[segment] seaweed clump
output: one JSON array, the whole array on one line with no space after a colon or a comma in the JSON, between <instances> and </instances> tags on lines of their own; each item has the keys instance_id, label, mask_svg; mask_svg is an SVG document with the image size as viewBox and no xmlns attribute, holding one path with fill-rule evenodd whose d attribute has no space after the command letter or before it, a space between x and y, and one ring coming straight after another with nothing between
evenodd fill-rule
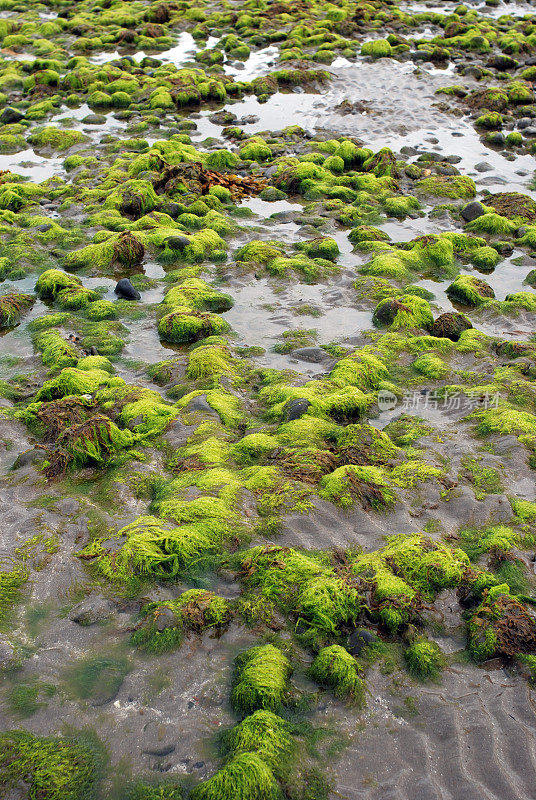
<instances>
[{"instance_id":1,"label":"seaweed clump","mask_svg":"<svg viewBox=\"0 0 536 800\"><path fill-rule=\"evenodd\" d=\"M75 739L52 737L39 737L25 731L19 730L0 734L0 787L8 795L24 782L28 788L28 797L50 800L91 800L96 797L103 759L102 750L88 737L79 737Z\"/></svg>"},{"instance_id":2,"label":"seaweed clump","mask_svg":"<svg viewBox=\"0 0 536 800\"><path fill-rule=\"evenodd\" d=\"M251 648L237 657L235 679L231 697L232 703L237 710L249 713L261 709L275 712L279 711L285 700L288 690L288 680L292 671L290 663L281 651L272 645L268 644Z\"/></svg>"},{"instance_id":3,"label":"seaweed clump","mask_svg":"<svg viewBox=\"0 0 536 800\"><path fill-rule=\"evenodd\" d=\"M0 327L9 327L14 325L19 322L22 315L31 308L34 302L34 297L28 294L15 292L0 296Z\"/></svg>"}]
</instances>

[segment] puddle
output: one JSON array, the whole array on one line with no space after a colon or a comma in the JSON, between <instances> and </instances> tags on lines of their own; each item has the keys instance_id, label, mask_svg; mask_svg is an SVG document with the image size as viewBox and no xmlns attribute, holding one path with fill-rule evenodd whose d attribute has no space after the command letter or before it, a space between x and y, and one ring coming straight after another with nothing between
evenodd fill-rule
<instances>
[{"instance_id":1,"label":"puddle","mask_svg":"<svg viewBox=\"0 0 536 800\"><path fill-rule=\"evenodd\" d=\"M250 81L255 78L266 74L276 68L277 58L279 52L277 46L270 46L251 53L248 59L243 62L225 62L223 68L225 73L232 76L237 80L244 81Z\"/></svg>"},{"instance_id":2,"label":"puddle","mask_svg":"<svg viewBox=\"0 0 536 800\"><path fill-rule=\"evenodd\" d=\"M260 279L239 288L233 287L229 289L235 301L233 308L224 316L238 336L237 343L265 348L266 353L262 358L262 363L275 368L283 369L291 367L305 374L315 374L325 371L329 358L318 364L294 359L291 353L285 355L272 352L273 345L283 341L282 334L284 330L315 329L318 333L316 345L326 344L332 341L340 342L346 338L358 335L364 330L371 328L371 312L358 310L350 306L338 305L329 307L325 296L334 288L317 285L296 284L286 287L282 293L274 292L267 279ZM301 303L320 308L324 314L319 317L292 313L290 307L299 307Z\"/></svg>"},{"instance_id":3,"label":"puddle","mask_svg":"<svg viewBox=\"0 0 536 800\"><path fill-rule=\"evenodd\" d=\"M0 170L8 170L19 175L28 177L34 182L40 183L57 174L63 171L63 161L66 156L60 157L46 157L35 153L30 147L29 149L13 154L0 155Z\"/></svg>"}]
</instances>

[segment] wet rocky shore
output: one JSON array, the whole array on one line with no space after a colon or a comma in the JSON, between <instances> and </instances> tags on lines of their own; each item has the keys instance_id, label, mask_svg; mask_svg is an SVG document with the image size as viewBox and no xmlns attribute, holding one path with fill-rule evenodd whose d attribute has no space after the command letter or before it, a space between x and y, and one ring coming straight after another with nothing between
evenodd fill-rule
<instances>
[{"instance_id":1,"label":"wet rocky shore","mask_svg":"<svg viewBox=\"0 0 536 800\"><path fill-rule=\"evenodd\" d=\"M536 642L536 181L536 3L271 0L80 0L0 1L0 797L6 800L464 800L529 800L534 797Z\"/></svg>"}]
</instances>

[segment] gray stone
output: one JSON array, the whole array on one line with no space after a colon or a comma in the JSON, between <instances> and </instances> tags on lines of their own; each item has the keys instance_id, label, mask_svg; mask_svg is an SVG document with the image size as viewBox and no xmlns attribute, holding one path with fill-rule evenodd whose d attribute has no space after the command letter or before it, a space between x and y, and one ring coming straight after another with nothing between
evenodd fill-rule
<instances>
[{"instance_id":1,"label":"gray stone","mask_svg":"<svg viewBox=\"0 0 536 800\"><path fill-rule=\"evenodd\" d=\"M461 212L460 212L463 219L468 222L472 221L476 219L486 213L484 208L482 204L477 201L473 201L462 208Z\"/></svg>"},{"instance_id":2,"label":"gray stone","mask_svg":"<svg viewBox=\"0 0 536 800\"><path fill-rule=\"evenodd\" d=\"M68 616L70 620L84 627L90 626L108 620L113 616L114 612L113 606L109 601L102 597L89 597L84 600L73 608Z\"/></svg>"},{"instance_id":3,"label":"gray stone","mask_svg":"<svg viewBox=\"0 0 536 800\"><path fill-rule=\"evenodd\" d=\"M321 363L332 358L325 351L318 347L304 347L292 351L292 356L300 360L312 363Z\"/></svg>"}]
</instances>

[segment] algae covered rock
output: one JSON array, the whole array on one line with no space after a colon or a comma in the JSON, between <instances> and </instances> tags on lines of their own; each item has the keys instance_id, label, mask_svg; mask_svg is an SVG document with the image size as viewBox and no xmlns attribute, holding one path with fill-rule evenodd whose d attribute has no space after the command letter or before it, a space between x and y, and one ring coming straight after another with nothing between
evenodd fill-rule
<instances>
[{"instance_id":1,"label":"algae covered rock","mask_svg":"<svg viewBox=\"0 0 536 800\"><path fill-rule=\"evenodd\" d=\"M0 296L0 328L12 326L19 322L23 314L31 308L34 302L34 297L28 294L17 292L13 292Z\"/></svg>"},{"instance_id":2,"label":"algae covered rock","mask_svg":"<svg viewBox=\"0 0 536 800\"><path fill-rule=\"evenodd\" d=\"M478 306L483 305L495 296L493 289L483 280L470 275L459 275L447 288L446 293L449 298L462 304L469 306Z\"/></svg>"},{"instance_id":3,"label":"algae covered rock","mask_svg":"<svg viewBox=\"0 0 536 800\"><path fill-rule=\"evenodd\" d=\"M360 705L364 704L365 684L359 673L359 667L353 656L344 648L338 645L333 645L320 650L314 661L310 670L311 677L321 685L332 687L336 696L342 699L348 699Z\"/></svg>"},{"instance_id":4,"label":"algae covered rock","mask_svg":"<svg viewBox=\"0 0 536 800\"><path fill-rule=\"evenodd\" d=\"M198 341L209 336L227 333L230 329L229 324L216 314L195 311L188 308L178 308L163 317L158 324L159 335L166 341L179 344Z\"/></svg>"},{"instance_id":5,"label":"algae covered rock","mask_svg":"<svg viewBox=\"0 0 536 800\"><path fill-rule=\"evenodd\" d=\"M446 312L435 319L432 325L429 329L431 336L442 338L447 338L453 341L458 341L463 331L473 327L471 322L465 315L455 312Z\"/></svg>"},{"instance_id":6,"label":"algae covered rock","mask_svg":"<svg viewBox=\"0 0 536 800\"><path fill-rule=\"evenodd\" d=\"M429 328L433 323L433 316L428 301L413 295L404 295L396 298L386 298L377 305L373 315L373 323L379 327L388 326L395 330L402 328Z\"/></svg>"}]
</instances>

